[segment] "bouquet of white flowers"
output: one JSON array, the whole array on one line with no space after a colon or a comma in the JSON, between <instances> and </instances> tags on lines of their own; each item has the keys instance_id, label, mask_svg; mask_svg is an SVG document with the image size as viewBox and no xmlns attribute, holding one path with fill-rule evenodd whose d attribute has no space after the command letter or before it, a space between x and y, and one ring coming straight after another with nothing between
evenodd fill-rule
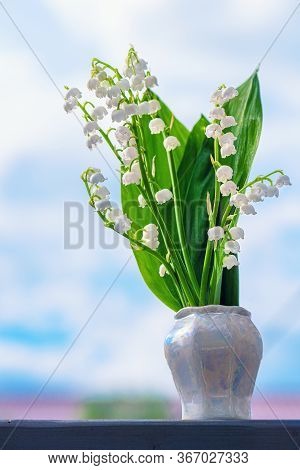
<instances>
[{"instance_id":1,"label":"bouquet of white flowers","mask_svg":"<svg viewBox=\"0 0 300 470\"><path fill-rule=\"evenodd\" d=\"M248 181L251 168L259 141L262 124L262 110L257 72L237 89L221 85L211 96L212 109L209 114L210 122L203 114L190 132L175 117L170 110L152 90L158 83L157 78L151 74L146 61L131 47L128 53L122 72L117 68L96 58L92 60L90 78L86 86L96 97L92 100L83 101L79 88L67 88L64 107L68 113L79 107L85 120L84 133L87 137L87 146L91 149L105 141L120 163L122 193L122 209L112 206L109 189L103 184L106 180L100 169L90 168L83 172L82 179L89 194L90 202L105 225L128 239L143 277L150 289L167 305L175 311L187 306L203 306L209 304L238 305L238 254L240 250L239 240L244 238L244 231L238 224L239 214L256 215L254 204L261 202L268 197L278 197L280 187L292 184L282 170L276 170Z\"/></svg>"}]
</instances>

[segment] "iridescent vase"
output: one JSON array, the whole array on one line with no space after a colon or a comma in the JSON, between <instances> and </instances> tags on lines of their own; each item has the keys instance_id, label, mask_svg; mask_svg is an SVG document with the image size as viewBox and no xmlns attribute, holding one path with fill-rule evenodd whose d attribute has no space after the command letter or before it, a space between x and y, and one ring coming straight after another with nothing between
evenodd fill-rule
<instances>
[{"instance_id":1,"label":"iridescent vase","mask_svg":"<svg viewBox=\"0 0 300 470\"><path fill-rule=\"evenodd\" d=\"M189 307L181 309L175 316L175 325L167 336L165 342L165 355L182 402L182 418L194 420L225 419L251 419L251 400L262 355L263 348L261 336L252 321L250 312L240 307L233 307L212 305L204 307Z\"/></svg>"}]
</instances>

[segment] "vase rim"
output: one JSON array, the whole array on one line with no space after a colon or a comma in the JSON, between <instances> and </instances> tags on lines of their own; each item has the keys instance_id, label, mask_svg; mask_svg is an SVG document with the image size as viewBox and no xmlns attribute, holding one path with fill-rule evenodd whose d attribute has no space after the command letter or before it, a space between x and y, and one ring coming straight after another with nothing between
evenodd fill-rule
<instances>
[{"instance_id":1,"label":"vase rim","mask_svg":"<svg viewBox=\"0 0 300 470\"><path fill-rule=\"evenodd\" d=\"M231 314L235 314L250 317L251 319L251 312L250 312L242 307L238 306L211 305L206 306L184 307L177 312L174 319L181 319L193 314Z\"/></svg>"}]
</instances>

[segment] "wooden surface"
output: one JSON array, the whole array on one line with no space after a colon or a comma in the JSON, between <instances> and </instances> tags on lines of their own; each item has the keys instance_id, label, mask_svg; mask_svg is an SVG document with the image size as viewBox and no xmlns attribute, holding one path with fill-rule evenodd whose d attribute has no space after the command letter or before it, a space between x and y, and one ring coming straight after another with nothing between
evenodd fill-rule
<instances>
[{"instance_id":1,"label":"wooden surface","mask_svg":"<svg viewBox=\"0 0 300 470\"><path fill-rule=\"evenodd\" d=\"M62 449L121 450L160 449L191 450L212 449L216 450L249 449L300 449L300 420L276 421L208 421L204 422L186 421L111 421L94 421L0 421L0 448L11 449Z\"/></svg>"}]
</instances>

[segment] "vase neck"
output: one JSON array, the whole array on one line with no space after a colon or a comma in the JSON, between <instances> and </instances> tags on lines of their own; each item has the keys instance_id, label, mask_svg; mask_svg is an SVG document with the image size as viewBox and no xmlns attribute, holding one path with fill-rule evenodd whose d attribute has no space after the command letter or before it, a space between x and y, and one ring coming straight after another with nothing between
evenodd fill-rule
<instances>
[{"instance_id":1,"label":"vase neck","mask_svg":"<svg viewBox=\"0 0 300 470\"><path fill-rule=\"evenodd\" d=\"M245 309L239 306L234 306L212 305L206 305L208 306L196 307L186 307L178 311L176 315L175 314L175 319L180 319L188 316L194 314L234 314L246 316L251 318L251 313Z\"/></svg>"}]
</instances>

